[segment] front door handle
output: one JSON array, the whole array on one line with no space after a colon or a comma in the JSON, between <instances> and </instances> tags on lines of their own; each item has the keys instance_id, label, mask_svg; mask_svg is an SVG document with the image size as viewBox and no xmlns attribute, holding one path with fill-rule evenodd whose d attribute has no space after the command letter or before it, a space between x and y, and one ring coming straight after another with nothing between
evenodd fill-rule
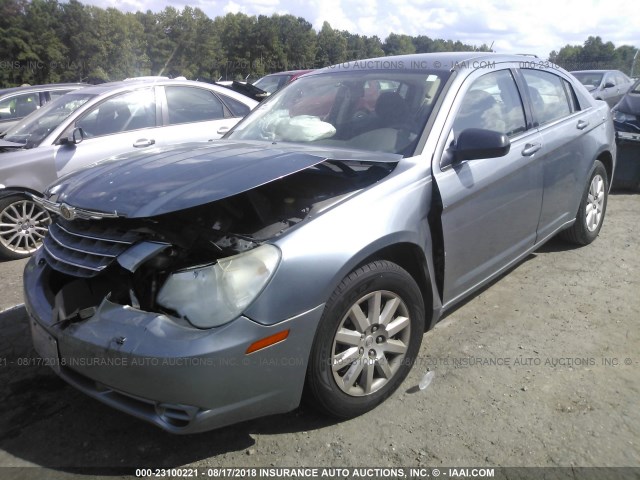
<instances>
[{"instance_id":1,"label":"front door handle","mask_svg":"<svg viewBox=\"0 0 640 480\"><path fill-rule=\"evenodd\" d=\"M142 148L150 146L155 144L155 140L153 139L138 139L133 145L134 148Z\"/></svg>"},{"instance_id":2,"label":"front door handle","mask_svg":"<svg viewBox=\"0 0 640 480\"><path fill-rule=\"evenodd\" d=\"M580 120L577 124L577 128L580 130L582 130L586 128L589 124L589 122L588 121Z\"/></svg>"},{"instance_id":3,"label":"front door handle","mask_svg":"<svg viewBox=\"0 0 640 480\"><path fill-rule=\"evenodd\" d=\"M539 143L527 143L522 151L522 155L525 156L530 156L532 155L541 149L542 145Z\"/></svg>"}]
</instances>

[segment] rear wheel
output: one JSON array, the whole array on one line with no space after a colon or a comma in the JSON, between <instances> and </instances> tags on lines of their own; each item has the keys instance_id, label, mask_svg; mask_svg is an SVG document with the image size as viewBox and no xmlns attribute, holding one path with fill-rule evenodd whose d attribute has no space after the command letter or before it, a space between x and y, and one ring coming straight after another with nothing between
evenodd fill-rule
<instances>
[{"instance_id":1,"label":"rear wheel","mask_svg":"<svg viewBox=\"0 0 640 480\"><path fill-rule=\"evenodd\" d=\"M41 245L51 220L47 211L27 197L22 195L11 195L0 200L0 257L7 259L18 259L27 257L34 253Z\"/></svg>"},{"instance_id":2,"label":"rear wheel","mask_svg":"<svg viewBox=\"0 0 640 480\"><path fill-rule=\"evenodd\" d=\"M377 261L364 266L347 276L333 294L326 306L312 349L307 374L307 391L315 405L328 414L341 418L350 418L369 411L385 400L397 389L408 373L418 352L424 329L424 308L421 293L417 284L407 272L396 264L385 261Z\"/></svg>"},{"instance_id":3,"label":"rear wheel","mask_svg":"<svg viewBox=\"0 0 640 480\"><path fill-rule=\"evenodd\" d=\"M562 237L571 243L575 243L581 245L586 245L594 241L598 235L603 224L607 203L609 187L609 183L607 173L604 166L600 161L596 160L593 167L580 204L575 223L568 229L561 233Z\"/></svg>"}]
</instances>

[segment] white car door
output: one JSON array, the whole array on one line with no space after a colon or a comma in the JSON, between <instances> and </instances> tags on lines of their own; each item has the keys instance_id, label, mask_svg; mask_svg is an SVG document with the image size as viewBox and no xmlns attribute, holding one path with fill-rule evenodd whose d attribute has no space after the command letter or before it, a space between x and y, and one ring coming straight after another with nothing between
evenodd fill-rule
<instances>
[{"instance_id":1,"label":"white car door","mask_svg":"<svg viewBox=\"0 0 640 480\"><path fill-rule=\"evenodd\" d=\"M198 87L184 85L164 86L166 98L165 107L163 114L164 119L163 138L169 144L196 141L206 141L219 138L240 120L241 116L236 116L227 108L216 94L210 90Z\"/></svg>"},{"instance_id":2,"label":"white car door","mask_svg":"<svg viewBox=\"0 0 640 480\"><path fill-rule=\"evenodd\" d=\"M131 151L140 150L165 143L158 126L154 88L150 87L136 90L116 95L94 106L73 123L63 135L70 135L74 128L82 128L83 140L77 144L70 143L56 146L54 154L57 173L60 176L103 159Z\"/></svg>"}]
</instances>

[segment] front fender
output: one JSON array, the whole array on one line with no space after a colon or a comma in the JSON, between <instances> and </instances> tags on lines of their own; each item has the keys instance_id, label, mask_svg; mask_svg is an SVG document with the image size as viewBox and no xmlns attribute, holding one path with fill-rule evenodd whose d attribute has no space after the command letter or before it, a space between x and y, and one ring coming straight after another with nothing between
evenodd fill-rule
<instances>
[{"instance_id":1,"label":"front fender","mask_svg":"<svg viewBox=\"0 0 640 480\"><path fill-rule=\"evenodd\" d=\"M255 321L268 325L281 321L291 316L308 310L326 302L344 277L377 252L396 244L411 244L423 251L428 265L426 276L433 281L433 268L430 230L427 218L431 199L431 177L424 175L424 170L416 166L386 180L303 225L290 231L274 242L282 251L282 260L274 276L260 296L244 313Z\"/></svg>"}]
</instances>

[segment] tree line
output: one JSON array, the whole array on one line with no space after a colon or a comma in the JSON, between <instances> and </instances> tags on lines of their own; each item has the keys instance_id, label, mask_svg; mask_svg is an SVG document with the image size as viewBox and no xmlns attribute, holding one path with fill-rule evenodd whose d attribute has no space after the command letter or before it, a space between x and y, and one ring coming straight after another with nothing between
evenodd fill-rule
<instances>
[{"instance_id":1,"label":"tree line","mask_svg":"<svg viewBox=\"0 0 640 480\"><path fill-rule=\"evenodd\" d=\"M639 49L633 46L625 45L617 47L610 41L605 43L599 36L591 36L581 45L567 45L563 47L558 51L552 51L549 56L550 61L568 70L609 69L615 69L623 71L626 75L637 76L640 70L640 59L635 59ZM634 66L634 59L638 60Z\"/></svg>"},{"instance_id":2,"label":"tree line","mask_svg":"<svg viewBox=\"0 0 640 480\"><path fill-rule=\"evenodd\" d=\"M311 69L352 60L406 53L465 50L490 50L486 45L475 46L449 40L433 39L425 35L414 37L392 34L383 41L377 36L360 35L334 29L326 21L317 33L305 18L290 15L252 16L241 13L229 14L211 19L199 8L186 7L181 11L169 6L159 13L147 12L124 13L114 8L105 9L83 4L76 0L62 3L57 0L0 0L0 86L28 83L79 81L94 83L145 75L185 76L190 79L207 80L256 78L268 73L290 69Z\"/></svg>"},{"instance_id":3,"label":"tree line","mask_svg":"<svg viewBox=\"0 0 640 480\"><path fill-rule=\"evenodd\" d=\"M411 36L392 33L383 42L379 37L354 34L335 29L326 21L318 32L305 18L290 15L252 16L241 13L231 13L211 19L199 8L186 7L181 11L169 6L160 12L125 13L113 8L104 9L72 0L63 3L56 0L0 0L0 86L5 87L26 83L71 82L98 83L145 75L181 76L207 81L256 78L268 73L292 69L311 69L353 60L389 55L447 51L491 51L486 44L477 46L444 39L433 39L426 35ZM635 49L627 46L616 48L609 42L604 45L599 37L590 37L584 46L572 47L568 45L557 52L551 52L551 59L562 65L575 61L585 62L594 55L607 55L625 62Z\"/></svg>"}]
</instances>

